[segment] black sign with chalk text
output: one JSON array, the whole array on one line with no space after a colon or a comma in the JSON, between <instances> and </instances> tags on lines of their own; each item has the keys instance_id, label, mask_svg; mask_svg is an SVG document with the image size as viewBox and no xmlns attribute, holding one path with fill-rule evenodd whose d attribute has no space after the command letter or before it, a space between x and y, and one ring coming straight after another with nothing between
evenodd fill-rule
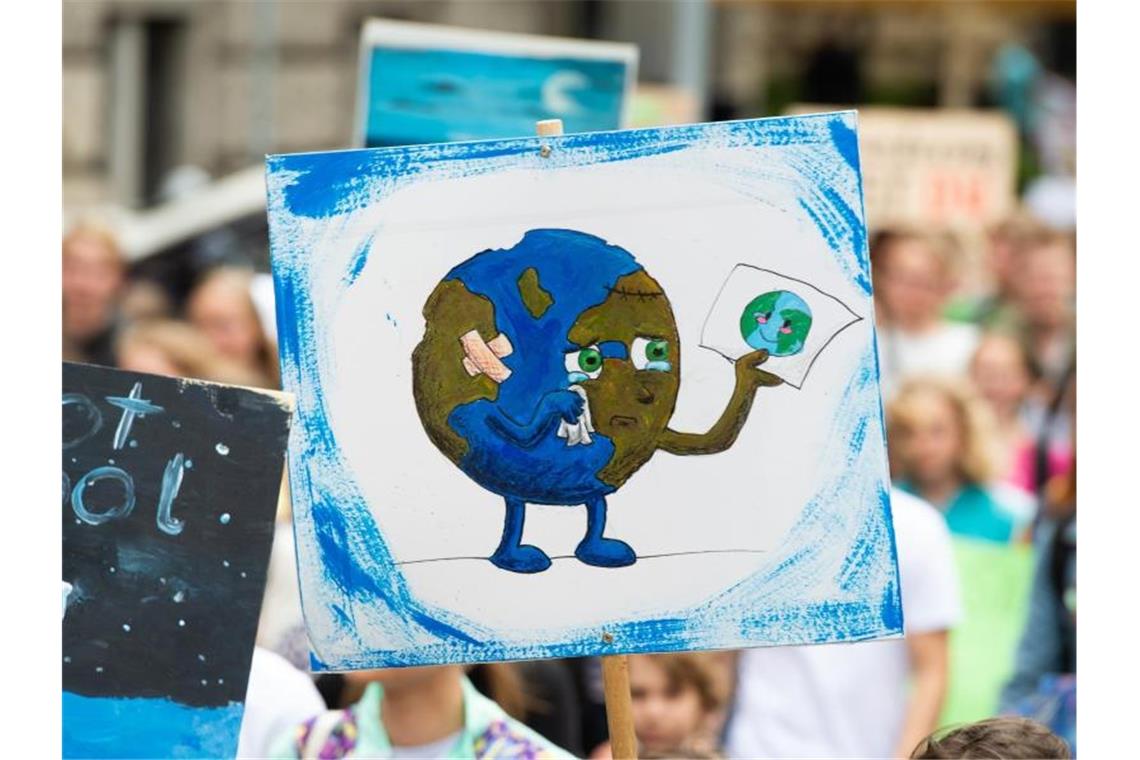
<instances>
[{"instance_id":1,"label":"black sign with chalk text","mask_svg":"<svg viewBox=\"0 0 1140 760\"><path fill-rule=\"evenodd\" d=\"M62 467L64 755L68 757L234 755L270 553L292 402L285 394L65 363L63 367Z\"/></svg>"}]
</instances>

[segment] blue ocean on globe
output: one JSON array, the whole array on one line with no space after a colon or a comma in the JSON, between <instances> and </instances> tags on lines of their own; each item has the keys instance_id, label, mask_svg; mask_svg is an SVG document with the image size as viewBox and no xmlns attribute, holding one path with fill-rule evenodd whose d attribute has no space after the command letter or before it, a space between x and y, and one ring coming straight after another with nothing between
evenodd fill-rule
<instances>
[{"instance_id":1,"label":"blue ocean on globe","mask_svg":"<svg viewBox=\"0 0 1140 760\"><path fill-rule=\"evenodd\" d=\"M619 278L642 269L629 252L591 235L569 230L532 230L512 249L485 251L454 267L444 279L460 280L470 292L486 297L493 304L497 330L509 336L516 350L501 360L511 371L510 380L499 386L497 399L481 399L456 407L449 416L449 424L470 446L459 466L480 485L500 495L538 504L577 505L616 490L596 476L614 454L614 444L604 435L594 434L592 445L570 447L549 426L533 446L521 447L494 429L500 410L516 420L531 420L545 394L570 387L564 361L565 352L580 348L567 339L571 329L582 313L604 301ZM530 268L536 269L541 286L554 301L538 318L532 315L525 305L516 282Z\"/></svg>"},{"instance_id":2,"label":"blue ocean on globe","mask_svg":"<svg viewBox=\"0 0 1140 760\"><path fill-rule=\"evenodd\" d=\"M749 346L755 349L764 349L774 356L787 356L797 353L803 349L811 322L811 310L808 304L798 295L790 291L781 290L768 292L756 298L747 306L741 318L742 335Z\"/></svg>"}]
</instances>

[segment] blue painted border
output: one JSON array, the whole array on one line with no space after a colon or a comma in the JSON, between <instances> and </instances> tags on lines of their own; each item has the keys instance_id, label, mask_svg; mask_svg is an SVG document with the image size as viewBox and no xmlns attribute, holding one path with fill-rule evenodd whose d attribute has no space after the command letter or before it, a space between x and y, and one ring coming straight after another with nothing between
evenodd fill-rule
<instances>
[{"instance_id":1,"label":"blue painted border","mask_svg":"<svg viewBox=\"0 0 1140 760\"><path fill-rule=\"evenodd\" d=\"M299 399L289 454L295 520L313 530L313 546L298 532L298 562L319 561L321 576L315 598L303 598L314 648L313 670L337 670L395 666L857 640L901 635L903 626L894 535L891 520L877 354L871 341L843 392L828 450L820 456L846 461L832 481L821 484L767 567L711 599L669 617L555 631L545 641L508 641L450 611L428 605L412 595L342 454L328 418L322 379L328 368L324 337L331 310L318 313L311 296L323 264L303 242L306 223L337 224L410 183L491 173L510 168L546 170L636 159L704 147L787 147L802 178L797 188L799 208L817 227L853 286L870 297L871 287L854 111L829 114L563 136L270 156L267 161L270 231L283 383ZM861 521L837 568L824 548L833 542L832 522L855 517ZM807 604L794 589L820 577L825 572L835 590L834 600ZM366 264L370 241L362 240L339 283L341 297ZM382 612L382 631L361 632L358 617L373 619ZM315 604L332 626L324 630L311 624ZM365 641L379 633L389 645L378 649ZM548 158L539 157L542 144L554 147Z\"/></svg>"}]
</instances>

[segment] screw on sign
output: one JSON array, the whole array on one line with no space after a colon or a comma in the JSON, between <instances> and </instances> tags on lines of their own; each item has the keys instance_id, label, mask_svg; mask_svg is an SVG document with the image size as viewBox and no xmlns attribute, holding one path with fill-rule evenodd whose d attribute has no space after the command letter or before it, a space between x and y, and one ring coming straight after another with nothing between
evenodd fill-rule
<instances>
[{"instance_id":1,"label":"screw on sign","mask_svg":"<svg viewBox=\"0 0 1140 760\"><path fill-rule=\"evenodd\" d=\"M135 483L130 473L110 463L90 470L70 488L67 474L63 473L63 500L69 500L77 518L90 526L128 517L135 507ZM179 451L165 464L156 511L156 527L167 535L179 535L185 523L172 515L173 505L180 489L184 474L190 463ZM112 448L119 451L127 441L136 420L163 414L165 410L142 397L142 382L135 382L127 396L108 396L103 398L108 405L121 410ZM95 435L103 427L103 417L97 405L84 394L67 393L62 396L63 407L73 406L84 416L82 432L62 441L64 451L72 449ZM122 493L117 503L101 511L94 511L88 501L88 489L101 481L112 481L117 483Z\"/></svg>"}]
</instances>

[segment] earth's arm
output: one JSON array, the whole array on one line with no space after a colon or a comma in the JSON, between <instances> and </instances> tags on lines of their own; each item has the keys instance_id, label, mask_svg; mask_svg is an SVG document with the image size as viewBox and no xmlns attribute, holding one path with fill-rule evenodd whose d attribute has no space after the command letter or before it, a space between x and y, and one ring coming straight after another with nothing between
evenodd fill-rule
<instances>
[{"instance_id":1,"label":"earth's arm","mask_svg":"<svg viewBox=\"0 0 1140 760\"><path fill-rule=\"evenodd\" d=\"M746 355L737 361L735 366L736 380L732 396L720 417L706 433L685 433L666 428L658 441L658 448L667 452L679 455L712 454L726 450L734 444L750 413L758 387L779 385L782 381L776 376L759 369L757 365L767 360L768 352L763 349Z\"/></svg>"}]
</instances>

